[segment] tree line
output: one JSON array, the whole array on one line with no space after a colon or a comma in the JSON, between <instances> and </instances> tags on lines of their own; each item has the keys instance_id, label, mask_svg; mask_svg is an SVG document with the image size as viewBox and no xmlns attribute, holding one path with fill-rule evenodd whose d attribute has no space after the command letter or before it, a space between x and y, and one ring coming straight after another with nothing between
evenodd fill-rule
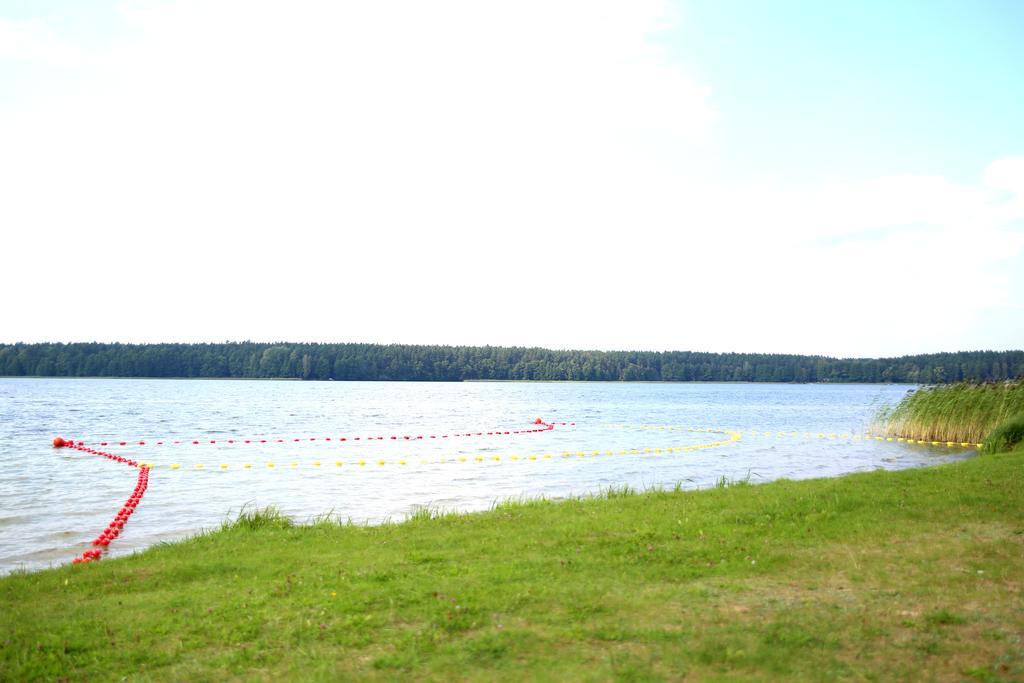
<instances>
[{"instance_id":1,"label":"tree line","mask_svg":"<svg viewBox=\"0 0 1024 683\"><path fill-rule=\"evenodd\" d=\"M0 376L197 378L281 378L313 380L440 381L487 380L659 381L829 382L942 383L960 381L996 381L1024 376L1024 351L978 351L932 354L876 359L775 354L556 350L524 347L232 342L196 344L44 343L0 344Z\"/></svg>"}]
</instances>

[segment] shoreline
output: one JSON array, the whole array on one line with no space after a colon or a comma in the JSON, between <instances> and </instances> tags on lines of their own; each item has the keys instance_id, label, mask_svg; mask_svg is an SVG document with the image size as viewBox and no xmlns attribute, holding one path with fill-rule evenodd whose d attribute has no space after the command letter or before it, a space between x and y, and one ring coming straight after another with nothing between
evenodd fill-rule
<instances>
[{"instance_id":1,"label":"shoreline","mask_svg":"<svg viewBox=\"0 0 1024 683\"><path fill-rule=\"evenodd\" d=\"M223 381L242 382L247 381L268 382L341 383L432 384L492 383L497 384L569 384L592 385L608 384L619 385L742 385L835 386L926 386L917 383L905 382L871 382L851 381L847 382L833 381L807 382L729 380L541 380L517 379L412 380L306 379L290 377L177 377L131 376L118 377L110 376L42 376L6 375L0 376L0 380L106 380L121 381L144 380L177 381Z\"/></svg>"},{"instance_id":2,"label":"shoreline","mask_svg":"<svg viewBox=\"0 0 1024 683\"><path fill-rule=\"evenodd\" d=\"M820 678L826 670L838 675L941 678L1024 674L1019 635L1024 624L1014 587L1024 582L1020 536L1024 520L1024 448L1007 453L917 469L857 473L829 479L781 480L755 485L739 482L697 491L605 491L603 495L555 502L540 500L497 504L489 512L450 514L423 512L407 521L373 527L349 526L320 521L300 526L272 515L254 515L226 528L119 559L0 577L0 595L13 616L1 628L0 668L15 678L53 677L104 678L130 673L158 678L209 678L222 669L234 677L345 677L441 679L612 678L631 670L655 678L734 676ZM115 642L119 657L102 656Z\"/></svg>"}]
</instances>

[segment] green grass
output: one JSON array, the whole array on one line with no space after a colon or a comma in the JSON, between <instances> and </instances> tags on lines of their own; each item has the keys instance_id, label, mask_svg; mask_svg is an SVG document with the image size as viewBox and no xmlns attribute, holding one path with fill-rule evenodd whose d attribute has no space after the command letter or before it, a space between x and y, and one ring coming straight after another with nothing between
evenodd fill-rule
<instances>
[{"instance_id":1,"label":"green grass","mask_svg":"<svg viewBox=\"0 0 1024 683\"><path fill-rule=\"evenodd\" d=\"M983 384L962 383L924 388L909 394L896 406L881 410L871 431L887 435L929 441L982 443L989 433L1009 418L1024 416L1024 380Z\"/></svg>"},{"instance_id":2,"label":"green grass","mask_svg":"<svg viewBox=\"0 0 1024 683\"><path fill-rule=\"evenodd\" d=\"M753 485L725 481L710 490L635 493L617 488L588 500L506 502L483 514L461 515L422 511L405 523L370 527L339 525L322 518L309 525L293 525L273 510L253 510L215 532L117 560L10 576L0 580L0 680L282 680L673 680L681 679L1020 680L1024 677L1024 608L1024 449L931 468L857 474L835 479Z\"/></svg>"},{"instance_id":3,"label":"green grass","mask_svg":"<svg viewBox=\"0 0 1024 683\"><path fill-rule=\"evenodd\" d=\"M986 437L982 453L989 454L1009 451L1024 441L1024 413L1010 418L999 425Z\"/></svg>"}]
</instances>

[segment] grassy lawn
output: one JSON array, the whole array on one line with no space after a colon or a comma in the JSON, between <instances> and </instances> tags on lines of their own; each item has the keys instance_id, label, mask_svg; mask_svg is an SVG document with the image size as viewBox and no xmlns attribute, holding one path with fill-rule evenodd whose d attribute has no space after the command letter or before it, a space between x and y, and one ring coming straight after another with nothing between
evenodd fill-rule
<instances>
[{"instance_id":1,"label":"grassy lawn","mask_svg":"<svg viewBox=\"0 0 1024 683\"><path fill-rule=\"evenodd\" d=\"M1024 680L1024 449L933 468L859 474L836 479L733 486L697 492L615 493L596 499L503 505L485 514L417 518L407 523L368 528L328 524L294 525L259 516L220 531L124 558L0 579L0 679L142 679L206 680L239 679L630 680L695 679Z\"/></svg>"}]
</instances>

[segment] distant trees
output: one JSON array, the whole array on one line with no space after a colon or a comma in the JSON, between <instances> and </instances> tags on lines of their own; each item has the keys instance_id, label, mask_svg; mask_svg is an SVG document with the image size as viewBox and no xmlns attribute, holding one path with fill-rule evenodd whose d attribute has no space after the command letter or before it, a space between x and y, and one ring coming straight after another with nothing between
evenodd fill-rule
<instances>
[{"instance_id":1,"label":"distant trees","mask_svg":"<svg viewBox=\"0 0 1024 683\"><path fill-rule=\"evenodd\" d=\"M999 380L1024 376L1024 351L979 351L921 355L882 359L839 359L820 356L688 352L560 351L539 348L430 346L355 344L310 344L237 342L216 344L122 344L82 343L0 344L0 376L293 378L297 379L454 381L471 380L681 381L824 382L881 382L932 383Z\"/></svg>"}]
</instances>

